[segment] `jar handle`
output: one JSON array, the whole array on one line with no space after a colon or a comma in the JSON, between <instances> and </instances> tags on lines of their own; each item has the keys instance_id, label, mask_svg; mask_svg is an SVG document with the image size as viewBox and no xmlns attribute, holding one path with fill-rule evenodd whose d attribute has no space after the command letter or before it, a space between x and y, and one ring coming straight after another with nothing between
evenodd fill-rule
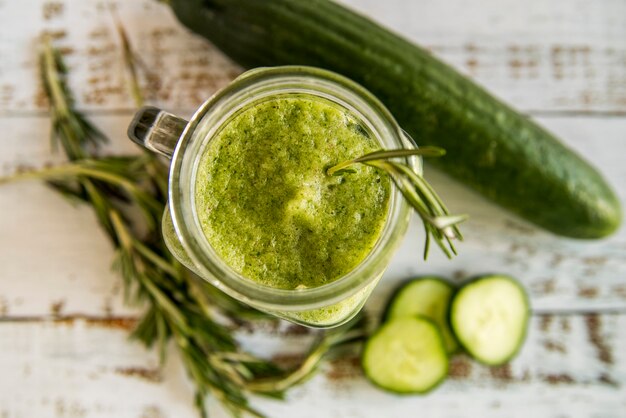
<instances>
[{"instance_id":1,"label":"jar handle","mask_svg":"<svg viewBox=\"0 0 626 418\"><path fill-rule=\"evenodd\" d=\"M186 120L152 106L147 106L138 110L129 126L127 133L129 138L137 144L166 157L171 158L178 142L184 130L188 123Z\"/></svg>"}]
</instances>

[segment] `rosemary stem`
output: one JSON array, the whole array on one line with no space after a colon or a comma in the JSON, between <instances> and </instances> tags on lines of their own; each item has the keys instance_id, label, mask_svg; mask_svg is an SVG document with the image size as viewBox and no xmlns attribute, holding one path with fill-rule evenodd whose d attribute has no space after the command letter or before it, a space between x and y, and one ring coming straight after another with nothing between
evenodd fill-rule
<instances>
[{"instance_id":1,"label":"rosemary stem","mask_svg":"<svg viewBox=\"0 0 626 418\"><path fill-rule=\"evenodd\" d=\"M349 161L344 161L337 164L327 169L326 173L328 176L332 176L337 172L350 166L356 163L356 161L354 160L347 160Z\"/></svg>"},{"instance_id":2,"label":"rosemary stem","mask_svg":"<svg viewBox=\"0 0 626 418\"><path fill-rule=\"evenodd\" d=\"M109 216L114 230L120 244L126 251L132 249L132 238L127 230L124 226L121 217L118 212L113 209L109 211Z\"/></svg>"},{"instance_id":3,"label":"rosemary stem","mask_svg":"<svg viewBox=\"0 0 626 418\"><path fill-rule=\"evenodd\" d=\"M147 259L153 263L161 269L172 276L176 276L178 273L171 263L167 261L136 239L134 239L133 244L136 250L140 253Z\"/></svg>"},{"instance_id":4,"label":"rosemary stem","mask_svg":"<svg viewBox=\"0 0 626 418\"><path fill-rule=\"evenodd\" d=\"M124 177L107 171L89 167L89 160L83 160L82 162L65 164L36 170L21 172L5 177L0 178L0 184L16 181L38 179L48 180L68 178L73 178L77 176L83 176L103 181L120 187L132 195L141 194L142 192L136 184Z\"/></svg>"},{"instance_id":5,"label":"rosemary stem","mask_svg":"<svg viewBox=\"0 0 626 418\"><path fill-rule=\"evenodd\" d=\"M330 346L332 344L328 341L323 341L311 352L307 356L304 362L301 363L300 366L291 373L289 375L275 379L260 379L260 380L247 383L246 388L251 391L260 393L277 392L283 391L299 382L307 376L318 366L319 362Z\"/></svg>"},{"instance_id":6,"label":"rosemary stem","mask_svg":"<svg viewBox=\"0 0 626 418\"><path fill-rule=\"evenodd\" d=\"M61 88L61 81L58 74L57 65L54 53L55 53L50 43L50 38L46 37L43 50L44 74L47 84L50 90L51 99L51 104L60 115L63 118L67 118L70 113L66 97Z\"/></svg>"}]
</instances>

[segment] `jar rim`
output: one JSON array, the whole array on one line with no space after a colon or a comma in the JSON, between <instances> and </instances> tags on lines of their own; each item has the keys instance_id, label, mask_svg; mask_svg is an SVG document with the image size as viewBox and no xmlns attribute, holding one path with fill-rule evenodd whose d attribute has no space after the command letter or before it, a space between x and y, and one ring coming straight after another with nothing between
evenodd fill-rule
<instances>
[{"instance_id":1,"label":"jar rim","mask_svg":"<svg viewBox=\"0 0 626 418\"><path fill-rule=\"evenodd\" d=\"M233 113L268 96L293 93L317 95L335 102L366 121L380 145L397 148L415 146L381 102L362 86L336 73L318 68L302 66L259 67L244 73L201 105L190 120L178 143L172 159L169 180L169 202L172 219L179 240L203 278L224 292L244 302L261 309L290 311L314 309L336 303L356 293L377 278L385 269L391 255L406 231L411 210L397 188L392 187L386 222L374 246L361 262L349 272L331 282L318 287L291 290L270 287L245 277L234 270L218 257L208 242L199 223L196 211L194 185L202 148L231 117ZM410 157L406 161L421 172L421 158ZM185 179L190 182L185 186Z\"/></svg>"}]
</instances>

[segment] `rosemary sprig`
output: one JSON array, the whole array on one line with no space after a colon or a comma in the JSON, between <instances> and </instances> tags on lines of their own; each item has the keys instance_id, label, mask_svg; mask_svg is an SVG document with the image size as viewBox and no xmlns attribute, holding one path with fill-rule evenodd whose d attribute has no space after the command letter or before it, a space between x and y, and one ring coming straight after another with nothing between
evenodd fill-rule
<instances>
[{"instance_id":1,"label":"rosemary sprig","mask_svg":"<svg viewBox=\"0 0 626 418\"><path fill-rule=\"evenodd\" d=\"M467 219L467 215L450 215L445 205L428 182L405 163L393 160L394 158L414 156L433 157L442 157L446 151L438 147L426 146L418 149L403 149L381 150L366 154L356 159L341 162L327 169L328 176L345 174L351 172L350 166L360 163L378 168L387 173L407 201L419 215L423 222L425 234L424 259L428 256L431 237L449 259L457 254L453 242L454 238L462 241L463 237L457 225Z\"/></svg>"},{"instance_id":2,"label":"rosemary sprig","mask_svg":"<svg viewBox=\"0 0 626 418\"><path fill-rule=\"evenodd\" d=\"M167 196L167 167L154 155L146 153L136 156L98 156L98 147L107 139L74 108L71 93L66 83L66 69L57 50L46 39L40 58L43 83L50 102L53 142L60 145L70 163L33 172L22 172L8 178L0 179L0 183L22 179L42 179L56 190L91 207L115 249L114 267L122 275L126 300L130 303L141 304L147 308L131 336L149 347L157 346L163 360L168 342L172 339L196 388L195 402L202 416L206 418L205 397L212 394L234 416L263 416L248 403L247 394L254 393L281 398L285 390L303 381L315 371L323 357L333 349L350 347L365 335L363 321L358 321L321 335L300 366L292 370L282 370L273 363L241 351L231 332L214 316L217 309L229 322L239 322L243 318L264 316L254 310L234 300L196 277L173 258L167 249L161 235L160 227ZM126 58L132 55L127 36L123 42ZM141 103L140 89L135 84L133 97ZM137 84L137 75L131 77L131 83Z\"/></svg>"},{"instance_id":3,"label":"rosemary sprig","mask_svg":"<svg viewBox=\"0 0 626 418\"><path fill-rule=\"evenodd\" d=\"M72 194L92 207L100 223L104 225L116 250L115 268L122 274L127 301L147 304L148 308L132 336L149 346L158 344L163 358L168 340L173 339L178 347L185 364L197 387L196 403L204 414L204 398L209 393L219 399L227 409L237 416L246 412L254 416L260 416L259 412L250 407L235 376L242 373L250 378L265 377L255 371L277 370L271 363L258 359L255 368L248 368L245 363L235 365L220 361L219 353L237 351L237 347L230 332L209 315L209 307L193 295L190 288L191 275L172 259L159 235L160 220L165 207L162 187L154 187L168 176L158 160L147 154L136 157L103 157L96 159L86 158L91 156L85 145L89 144L95 152L100 142L93 141L92 131L83 127L89 126L81 115L75 111L65 80L60 55L47 43L42 55L43 77L46 91L51 93L51 112L55 138L72 162L62 166L45 169L37 173L20 174L22 178L37 176L42 179L51 180L67 194ZM146 173L152 173L155 177L149 178ZM142 215L138 221L136 211ZM143 228L136 227L143 222Z\"/></svg>"}]
</instances>

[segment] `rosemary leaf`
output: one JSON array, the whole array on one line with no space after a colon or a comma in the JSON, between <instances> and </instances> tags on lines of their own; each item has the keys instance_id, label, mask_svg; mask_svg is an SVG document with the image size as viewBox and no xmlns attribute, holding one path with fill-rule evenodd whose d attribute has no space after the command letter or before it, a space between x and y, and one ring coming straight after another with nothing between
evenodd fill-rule
<instances>
[{"instance_id":1,"label":"rosemary leaf","mask_svg":"<svg viewBox=\"0 0 626 418\"><path fill-rule=\"evenodd\" d=\"M362 163L379 160L388 160L392 158L414 156L437 157L445 155L445 150L435 147L428 146L426 147L422 147L418 149L404 149L382 150L372 152L355 159L342 162L329 168L326 173L330 176L336 175L340 171L345 172L346 168L357 163Z\"/></svg>"},{"instance_id":2,"label":"rosemary leaf","mask_svg":"<svg viewBox=\"0 0 626 418\"><path fill-rule=\"evenodd\" d=\"M139 83L136 66L137 58L132 49L128 36L117 15L115 15L116 27L122 46L123 56L130 79L129 84L131 90L131 94L137 107L143 106L144 100L142 92Z\"/></svg>"}]
</instances>

